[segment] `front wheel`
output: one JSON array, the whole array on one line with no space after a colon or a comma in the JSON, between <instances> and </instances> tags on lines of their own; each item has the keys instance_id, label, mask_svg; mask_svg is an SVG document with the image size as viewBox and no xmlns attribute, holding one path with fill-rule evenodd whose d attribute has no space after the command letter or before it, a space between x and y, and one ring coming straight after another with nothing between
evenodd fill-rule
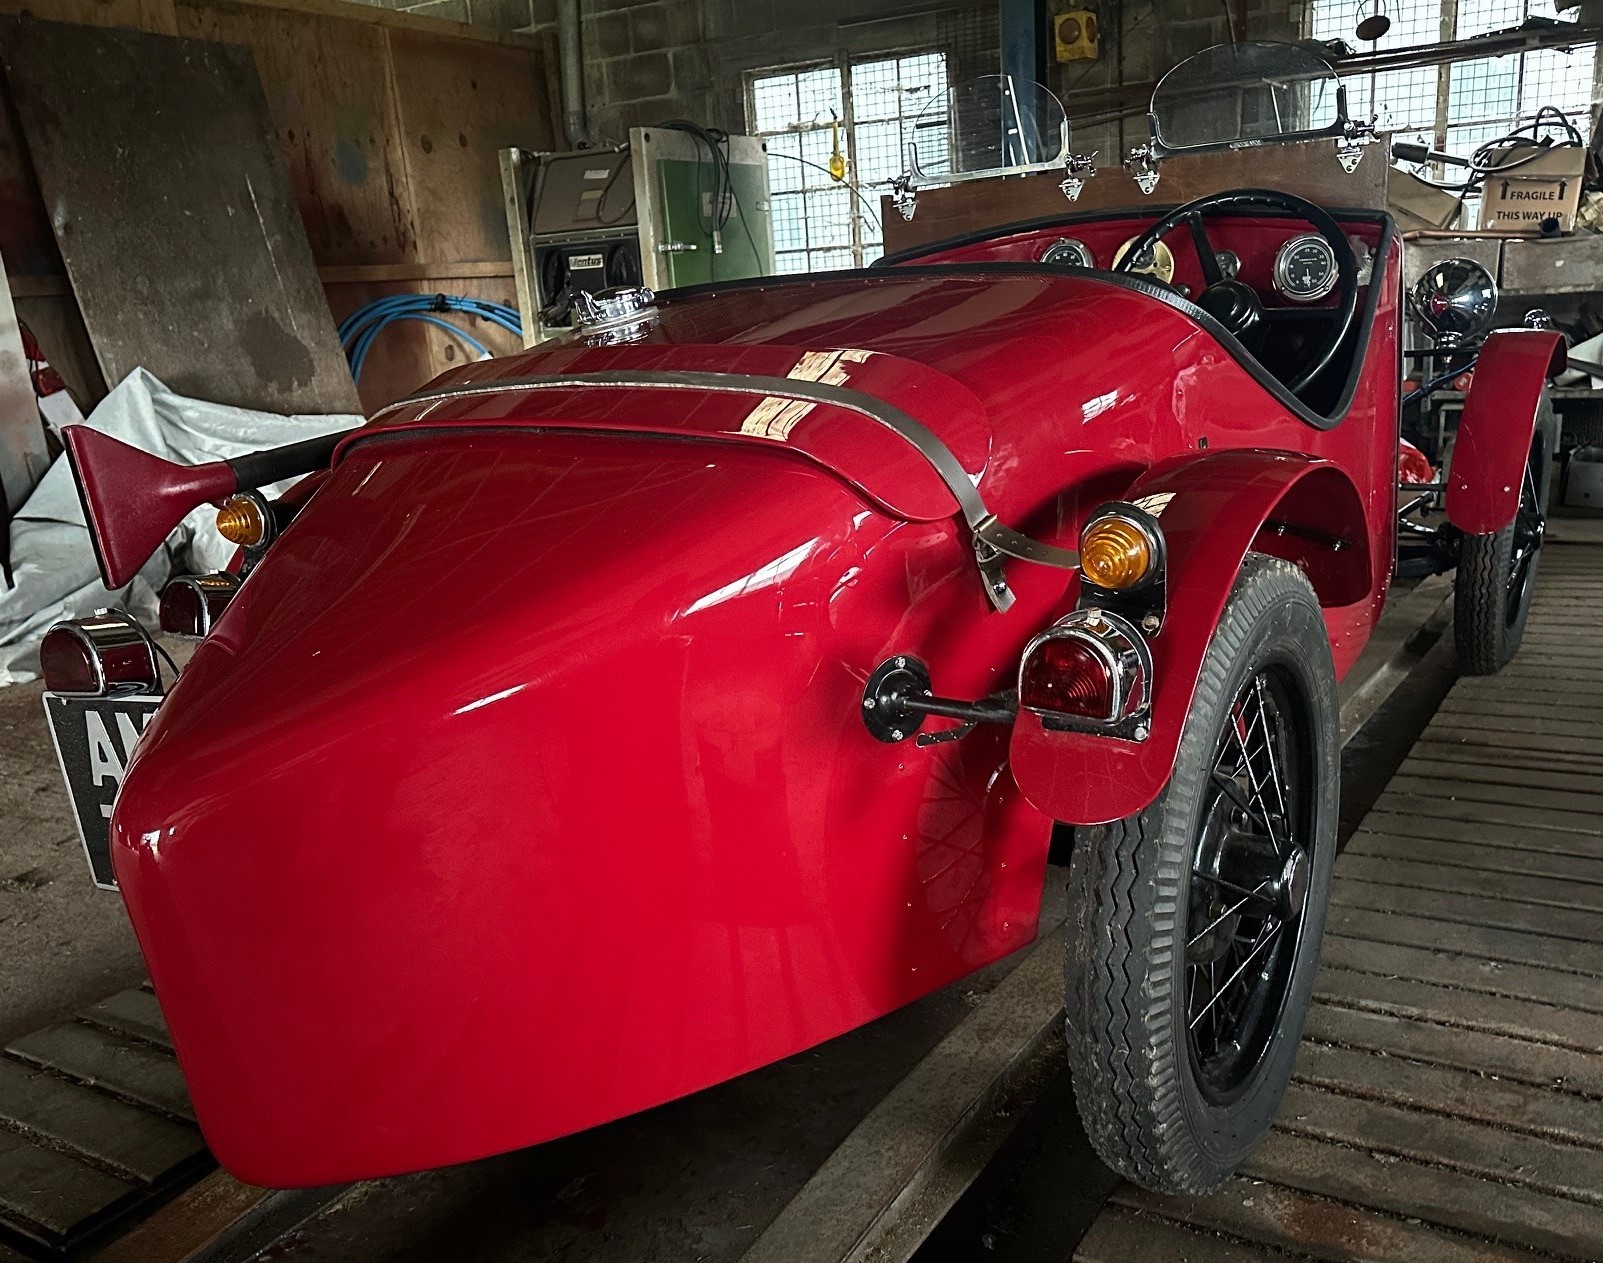
<instances>
[{"instance_id":1,"label":"front wheel","mask_svg":"<svg viewBox=\"0 0 1603 1263\"><path fill-rule=\"evenodd\" d=\"M1070 864L1066 1006L1069 1061L1080 1112L1089 1138L1107 1165L1146 1188L1165 1193L1205 1194L1221 1186L1266 1131L1285 1093L1312 992L1334 858L1339 800L1338 708L1332 656L1320 608L1307 578L1286 562L1252 553L1247 559L1204 660L1170 781L1156 802L1133 818L1079 831Z\"/></svg>"},{"instance_id":2,"label":"front wheel","mask_svg":"<svg viewBox=\"0 0 1603 1263\"><path fill-rule=\"evenodd\" d=\"M1534 437L1524 473L1516 517L1500 532L1462 537L1454 588L1455 641L1460 672L1467 675L1494 675L1514 657L1524 636L1544 534L1553 458L1557 449L1558 429L1550 399L1544 396L1539 406Z\"/></svg>"}]
</instances>

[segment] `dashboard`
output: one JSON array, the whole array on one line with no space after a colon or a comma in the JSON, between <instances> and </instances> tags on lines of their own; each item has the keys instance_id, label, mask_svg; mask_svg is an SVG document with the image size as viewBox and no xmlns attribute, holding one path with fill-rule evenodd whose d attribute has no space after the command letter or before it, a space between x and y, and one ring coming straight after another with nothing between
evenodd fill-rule
<instances>
[{"instance_id":1,"label":"dashboard","mask_svg":"<svg viewBox=\"0 0 1603 1263\"><path fill-rule=\"evenodd\" d=\"M1289 309L1333 304L1337 280L1336 255L1330 244L1303 221L1279 217L1220 216L1206 219L1206 227L1220 270L1227 279L1239 279L1267 298L1276 294ZM907 263L974 262L1038 262L1070 268L1110 269L1123 259L1135 240L1157 217L1120 214L1067 222L1055 228L1036 228L924 253ZM1190 238L1182 226L1160 241L1132 270L1168 283L1191 297L1199 293L1205 283ZM1360 285L1367 285L1380 227L1364 222L1344 226L1358 262Z\"/></svg>"}]
</instances>

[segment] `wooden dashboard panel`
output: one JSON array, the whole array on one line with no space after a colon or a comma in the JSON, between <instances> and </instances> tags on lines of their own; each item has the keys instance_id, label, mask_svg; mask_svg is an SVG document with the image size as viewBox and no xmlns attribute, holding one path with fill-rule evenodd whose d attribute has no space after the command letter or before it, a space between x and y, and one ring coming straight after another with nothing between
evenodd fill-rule
<instances>
[{"instance_id":1,"label":"wooden dashboard panel","mask_svg":"<svg viewBox=\"0 0 1603 1263\"><path fill-rule=\"evenodd\" d=\"M1053 172L964 183L919 192L915 218L905 221L886 196L880 201L886 254L994 226L1061 214L1181 203L1209 193L1235 188L1264 187L1293 193L1328 208L1385 210L1388 165L1385 143L1370 144L1355 172L1345 173L1336 157L1333 141L1327 139L1167 159L1160 166L1160 182L1150 197L1143 197L1130 174L1121 167L1100 168L1087 182L1077 202L1070 203L1059 188L1062 173Z\"/></svg>"}]
</instances>

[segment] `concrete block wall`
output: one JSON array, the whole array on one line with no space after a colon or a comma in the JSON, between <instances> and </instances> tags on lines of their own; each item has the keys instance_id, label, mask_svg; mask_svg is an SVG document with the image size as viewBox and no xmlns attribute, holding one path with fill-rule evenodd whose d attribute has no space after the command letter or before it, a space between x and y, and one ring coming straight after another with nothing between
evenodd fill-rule
<instances>
[{"instance_id":1,"label":"concrete block wall","mask_svg":"<svg viewBox=\"0 0 1603 1263\"><path fill-rule=\"evenodd\" d=\"M940 47L952 13L994 9L994 0L957 0L945 9L914 9L884 0L583 0L587 100L592 134L597 139L620 139L628 127L682 117L734 131L746 128L745 83L749 71L793 64Z\"/></svg>"},{"instance_id":2,"label":"concrete block wall","mask_svg":"<svg viewBox=\"0 0 1603 1263\"><path fill-rule=\"evenodd\" d=\"M1071 62L1055 67L1055 79L1049 84L1065 103L1071 123L1088 112L1077 96L1121 85L1151 82L1191 54L1232 38L1232 16L1240 19L1249 40L1292 41L1301 38L1304 28L1304 0L1170 0L1050 0L1049 15L1082 8L1098 10L1102 34L1102 56L1093 62ZM1148 127L1144 111L1109 125L1074 128L1073 146L1077 152L1096 152L1099 165L1113 165L1133 147L1147 140ZM1122 55L1118 51L1122 26Z\"/></svg>"},{"instance_id":3,"label":"concrete block wall","mask_svg":"<svg viewBox=\"0 0 1603 1263\"><path fill-rule=\"evenodd\" d=\"M628 128L681 117L736 131L746 128L745 81L750 71L807 62L949 47L959 27L971 38L977 16L992 21L996 0L950 0L941 7L910 5L907 0L581 0L586 97L591 136L597 142L621 140ZM1097 10L1103 33L1102 56L1096 61L1049 65L1048 83L1067 103L1072 123L1077 112L1075 94L1155 79L1184 56L1230 37L1228 14L1245 5L1244 25L1251 39L1296 39L1302 30L1304 0L1178 0L1051 0L1048 14L1081 8ZM367 0L389 7L507 30L556 31L558 0ZM1075 131L1075 150L1097 150L1101 163L1112 163L1145 138L1146 120L1138 114L1119 123ZM995 69L952 66L953 81Z\"/></svg>"}]
</instances>

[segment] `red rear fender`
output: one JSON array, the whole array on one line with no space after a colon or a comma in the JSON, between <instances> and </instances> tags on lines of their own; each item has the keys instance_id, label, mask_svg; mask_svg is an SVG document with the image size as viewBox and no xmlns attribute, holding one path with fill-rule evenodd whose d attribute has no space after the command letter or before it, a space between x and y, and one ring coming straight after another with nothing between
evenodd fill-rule
<instances>
[{"instance_id":1,"label":"red rear fender","mask_svg":"<svg viewBox=\"0 0 1603 1263\"><path fill-rule=\"evenodd\" d=\"M112 823L116 872L207 1140L220 1162L248 1183L323 1184L436 1166L540 1142L670 1100L830 1039L1022 946L1035 934L1048 830L1005 778L1005 729L921 752L873 741L859 719L863 676L891 651L953 642L943 610L975 611L969 681L1005 659L1006 626L986 617L965 540L950 526L903 523L875 513L834 476L761 448L522 430L354 445L248 578L148 727L119 794Z\"/></svg>"},{"instance_id":2,"label":"red rear fender","mask_svg":"<svg viewBox=\"0 0 1603 1263\"><path fill-rule=\"evenodd\" d=\"M1448 471L1446 510L1450 522L1468 535L1499 532L1513 520L1534 433L1537 411L1546 381L1565 367L1566 355L1562 335L1552 330L1520 330L1494 332L1487 338L1478 356Z\"/></svg>"},{"instance_id":3,"label":"red rear fender","mask_svg":"<svg viewBox=\"0 0 1603 1263\"><path fill-rule=\"evenodd\" d=\"M1080 733L1045 731L1037 715L1021 710L1013 731L1010 763L1021 790L1033 805L1056 820L1072 824L1095 824L1130 816L1150 804L1169 778L1202 659L1248 550L1285 557L1305 570L1324 606L1343 606L1362 600L1370 593L1372 563L1362 503L1355 486L1338 467L1303 454L1244 450L1218 453L1159 466L1132 486L1127 498L1153 506L1164 534L1168 560L1167 621L1151 644L1155 685L1149 738L1136 742Z\"/></svg>"}]
</instances>

